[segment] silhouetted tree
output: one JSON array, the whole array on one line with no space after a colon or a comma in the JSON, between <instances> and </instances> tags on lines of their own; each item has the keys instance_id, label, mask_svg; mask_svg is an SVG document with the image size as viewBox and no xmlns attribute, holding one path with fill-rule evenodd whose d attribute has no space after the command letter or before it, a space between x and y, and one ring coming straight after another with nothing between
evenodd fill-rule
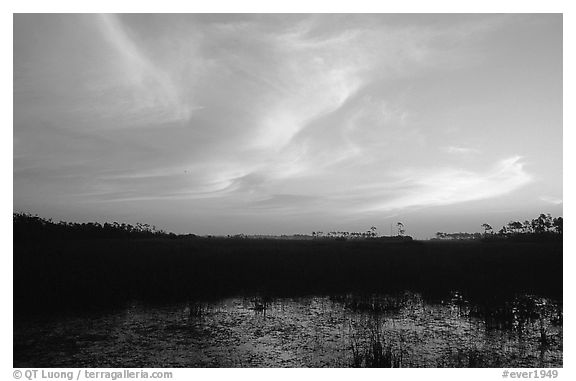
<instances>
[{"instance_id":1,"label":"silhouetted tree","mask_svg":"<svg viewBox=\"0 0 576 381\"><path fill-rule=\"evenodd\" d=\"M540 216L532 221L532 228L535 233L544 233L548 231L552 228L552 224L553 224L551 215L549 214L540 214Z\"/></svg>"},{"instance_id":2,"label":"silhouetted tree","mask_svg":"<svg viewBox=\"0 0 576 381\"><path fill-rule=\"evenodd\" d=\"M523 227L522 229L524 233L528 234L533 232L532 229L532 225L530 221L526 220L523 223Z\"/></svg>"},{"instance_id":3,"label":"silhouetted tree","mask_svg":"<svg viewBox=\"0 0 576 381\"><path fill-rule=\"evenodd\" d=\"M521 232L523 228L523 226L521 222L515 221L510 221L508 224L508 230L509 230L513 233L517 234Z\"/></svg>"},{"instance_id":4,"label":"silhouetted tree","mask_svg":"<svg viewBox=\"0 0 576 381\"><path fill-rule=\"evenodd\" d=\"M376 237L377 233L376 234L377 228L375 226L371 226L370 230L371 232L371 237Z\"/></svg>"},{"instance_id":5,"label":"silhouetted tree","mask_svg":"<svg viewBox=\"0 0 576 381\"><path fill-rule=\"evenodd\" d=\"M493 232L493 229L489 224L485 223L480 226L484 229L484 232L485 234L489 234Z\"/></svg>"},{"instance_id":6,"label":"silhouetted tree","mask_svg":"<svg viewBox=\"0 0 576 381\"><path fill-rule=\"evenodd\" d=\"M405 232L404 225L403 223L399 222L398 221L397 226L398 236L403 236Z\"/></svg>"},{"instance_id":7,"label":"silhouetted tree","mask_svg":"<svg viewBox=\"0 0 576 381\"><path fill-rule=\"evenodd\" d=\"M555 232L559 234L563 234L563 219L562 217L558 217L553 219L553 226L555 230Z\"/></svg>"}]
</instances>

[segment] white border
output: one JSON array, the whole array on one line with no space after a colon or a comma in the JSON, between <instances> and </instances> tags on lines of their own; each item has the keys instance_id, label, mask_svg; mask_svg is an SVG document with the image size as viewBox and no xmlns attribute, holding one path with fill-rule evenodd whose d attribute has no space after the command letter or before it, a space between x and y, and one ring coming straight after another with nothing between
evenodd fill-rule
<instances>
[{"instance_id":1,"label":"white border","mask_svg":"<svg viewBox=\"0 0 576 381\"><path fill-rule=\"evenodd\" d=\"M572 272L575 252L572 237L574 232L572 197L576 191L573 178L574 146L574 92L575 44L574 37L576 18L572 0L521 1L488 0L472 2L445 0L406 0L391 2L368 0L328 1L294 0L290 1L234 0L185 1L165 0L153 2L106 0L90 3L67 0L35 1L11 1L4 1L1 19L3 56L2 63L2 100L4 121L1 134L2 169L7 179L2 188L2 211L0 220L3 246L0 279L4 306L1 323L2 361L2 379L12 379L12 236L11 205L13 198L13 171L12 70L12 13L107 12L121 13L134 12L190 12L194 13L217 12L242 13L284 12L315 13L485 13L564 13L564 122L564 190L564 217L567 217L564 268L564 312L565 316L564 333L564 369L560 369L560 379L575 379L574 364L574 304L570 299L574 285ZM441 369L365 370L334 369L328 370L272 370L268 369L250 370L206 369L192 370L174 369L175 379L188 379L202 377L224 377L245 380L261 379L292 380L296 377L307 379L317 379L323 377L347 379L354 377L366 377L372 379L416 379L479 380L501 380L501 370L493 369L477 370L465 369L445 370Z\"/></svg>"}]
</instances>

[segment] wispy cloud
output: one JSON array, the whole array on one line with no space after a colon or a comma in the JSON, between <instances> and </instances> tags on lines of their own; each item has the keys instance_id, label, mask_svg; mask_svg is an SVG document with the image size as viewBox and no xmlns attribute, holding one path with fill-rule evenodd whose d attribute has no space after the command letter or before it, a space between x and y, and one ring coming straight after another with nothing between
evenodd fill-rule
<instances>
[{"instance_id":1,"label":"wispy cloud","mask_svg":"<svg viewBox=\"0 0 576 381\"><path fill-rule=\"evenodd\" d=\"M524 170L524 166L520 157L516 156L501 161L490 170L485 172L475 172L458 169L443 169L437 170L433 169L407 170L403 172L401 177L407 179L402 189L397 192L396 196L382 203L378 203L371 207L372 210L391 210L419 206L429 206L446 205L470 201L480 200L505 195L518 189L532 181L532 176Z\"/></svg>"},{"instance_id":2,"label":"wispy cloud","mask_svg":"<svg viewBox=\"0 0 576 381\"><path fill-rule=\"evenodd\" d=\"M384 90L388 81L405 77L408 66L412 75L420 70L429 71L433 65L428 58L435 55L439 41L446 39L452 44L462 44L466 36L427 28L353 24L347 28L334 28L322 18L311 17L287 26L263 31L259 22L238 22L205 25L202 32L209 45L198 44L196 60L206 62L200 82L178 82L173 78L183 78L176 64L168 71L148 53L156 48L126 26L118 16L101 16L102 31L121 57L130 87L136 95L141 112L151 111L175 120L187 121L192 129L201 128L208 144L200 161L193 164L176 163L166 166L127 172L126 177L104 178L98 184L103 200L121 195L123 201L128 193L135 199L197 199L229 197L260 203L276 194L285 194L290 182L307 185L292 194L294 200L313 198L340 199L340 177L349 175L366 188L374 188L373 178L386 171L388 180L377 187L393 190L397 180L390 171L405 157L414 169L404 172L401 193L387 192L386 201L379 201L374 194L356 194L352 197L365 201L349 201L355 208L370 202L377 210L459 202L502 194L515 187L505 175L515 167L505 169L504 179L489 181L493 174L479 174L460 169L436 170L421 166L418 151L426 150L422 130L406 122L409 111L395 99L386 96ZM196 86L210 91L196 95L197 101L207 106L196 115L192 115L186 94L193 93ZM455 154L472 154L479 150L450 145L444 151ZM172 147L184 154L188 144L196 149L201 148L193 142L173 142ZM237 44L224 51L216 43L236 38ZM442 71L446 55L437 68ZM209 150L223 144L225 149ZM114 191L126 188L124 194ZM179 35L173 41L182 41ZM225 81L223 75L234 81ZM151 140L147 145L156 146Z\"/></svg>"},{"instance_id":3,"label":"wispy cloud","mask_svg":"<svg viewBox=\"0 0 576 381\"><path fill-rule=\"evenodd\" d=\"M479 154L480 150L473 148L467 147L453 146L449 146L443 148L444 151L451 154L460 154L464 155L465 154Z\"/></svg>"},{"instance_id":4,"label":"wispy cloud","mask_svg":"<svg viewBox=\"0 0 576 381\"><path fill-rule=\"evenodd\" d=\"M203 107L195 105L184 90L170 71L164 69L143 51L130 35L119 16L111 14L96 15L103 35L117 53L117 69L119 70L107 86L112 87L120 87L118 91L125 91L130 94L130 98L125 105L127 109L122 110L123 113L129 112L137 117L140 122L144 121L157 123L175 121L188 120L192 112ZM104 90L111 92L110 88ZM98 87L103 87L101 82Z\"/></svg>"},{"instance_id":5,"label":"wispy cloud","mask_svg":"<svg viewBox=\"0 0 576 381\"><path fill-rule=\"evenodd\" d=\"M452 204L499 197L519 191L534 178L546 178L540 166L526 167L518 151L529 161L542 154L536 144L519 147L518 136L534 143L541 138L535 123L554 111L543 106L534 118L533 98L514 91L500 91L503 82L519 78L509 88L536 81L548 99L551 71L545 66L539 75L521 73L511 48L522 50L522 63L531 51L540 52L544 43L537 50L524 31L526 18L509 15L124 15L16 16L15 77L14 177L15 205L37 202L48 205L91 205L98 211L110 202L112 211L134 202L152 214L168 204L210 210L206 215L250 214L252 223L265 214L362 216L368 213L395 214L407 209ZM524 115L501 106L511 104L523 105ZM537 54L545 59L534 61L534 71L554 54ZM548 188L536 194L556 194ZM556 199L543 196L542 201L554 203ZM448 134L445 126L459 126ZM551 35L542 34L543 41L551 40Z\"/></svg>"},{"instance_id":6,"label":"wispy cloud","mask_svg":"<svg viewBox=\"0 0 576 381\"><path fill-rule=\"evenodd\" d=\"M563 200L560 198L548 196L540 196L539 198L540 200L550 204L557 205L563 204Z\"/></svg>"}]
</instances>

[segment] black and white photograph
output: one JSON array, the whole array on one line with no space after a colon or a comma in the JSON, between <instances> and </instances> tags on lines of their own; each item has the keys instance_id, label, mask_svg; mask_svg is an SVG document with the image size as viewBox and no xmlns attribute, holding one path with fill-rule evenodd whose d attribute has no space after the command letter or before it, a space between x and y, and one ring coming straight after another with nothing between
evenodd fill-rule
<instances>
[{"instance_id":1,"label":"black and white photograph","mask_svg":"<svg viewBox=\"0 0 576 381\"><path fill-rule=\"evenodd\" d=\"M563 323L563 20L563 13L237 13L233 12L119 13L13 13L12 235L13 311L13 369L61 368L526 368L532 378L556 379L564 366ZM508 374L498 371L493 379L506 379ZM53 378L64 378L66 373L47 373Z\"/></svg>"}]
</instances>

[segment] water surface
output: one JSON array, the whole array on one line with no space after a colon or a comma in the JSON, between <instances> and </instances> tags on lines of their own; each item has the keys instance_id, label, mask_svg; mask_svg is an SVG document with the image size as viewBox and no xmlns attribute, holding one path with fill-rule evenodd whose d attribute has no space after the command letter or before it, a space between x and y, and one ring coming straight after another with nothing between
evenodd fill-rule
<instances>
[{"instance_id":1,"label":"water surface","mask_svg":"<svg viewBox=\"0 0 576 381\"><path fill-rule=\"evenodd\" d=\"M503 307L488 309L472 305L456 293L442 302L432 303L424 302L419 295L407 293L399 296L339 297L312 297L269 300L262 298L233 298L214 303L184 303L158 307L133 304L120 311L85 316L20 322L14 326L14 366L21 367L339 367L360 366L399 367L562 367L562 312L559 304L545 298L525 297L514 300Z\"/></svg>"}]
</instances>

